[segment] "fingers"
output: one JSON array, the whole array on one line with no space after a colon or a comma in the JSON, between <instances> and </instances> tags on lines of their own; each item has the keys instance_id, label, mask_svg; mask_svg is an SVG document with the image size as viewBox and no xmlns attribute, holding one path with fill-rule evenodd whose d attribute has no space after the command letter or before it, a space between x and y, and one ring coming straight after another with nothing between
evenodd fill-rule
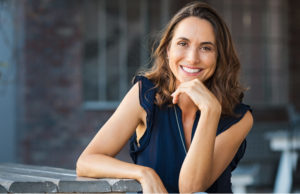
<instances>
[{"instance_id":1,"label":"fingers","mask_svg":"<svg viewBox=\"0 0 300 194\"><path fill-rule=\"evenodd\" d=\"M187 95L188 99L189 97L193 102L199 109L200 110L213 109L220 107L221 105L218 100L215 96L202 82L197 79L195 79L188 82L181 83L175 91L175 92L170 95L174 98L172 100L173 104L177 104L181 98L182 99L184 98L179 96L182 94Z\"/></svg>"},{"instance_id":2,"label":"fingers","mask_svg":"<svg viewBox=\"0 0 300 194\"><path fill-rule=\"evenodd\" d=\"M209 93L211 93L201 81L197 79L195 79L190 81L182 83L181 83L175 91L175 92L170 95L174 98L172 100L173 104L177 104L181 98L180 97L181 94L183 93L188 96L199 109L201 109L202 106L201 105L205 104L210 103L211 100L210 99L212 94Z\"/></svg>"},{"instance_id":3,"label":"fingers","mask_svg":"<svg viewBox=\"0 0 300 194\"><path fill-rule=\"evenodd\" d=\"M177 104L179 100L180 95L183 93L187 94L190 98L194 101L197 95L199 95L200 89L202 86L201 87L201 82L198 80L191 80L193 81L185 82L179 85L177 89L171 95L173 98L172 102L174 103L172 104Z\"/></svg>"},{"instance_id":4,"label":"fingers","mask_svg":"<svg viewBox=\"0 0 300 194\"><path fill-rule=\"evenodd\" d=\"M173 104L177 104L178 102L179 97L180 93L179 89L178 91L177 89L175 92L170 95L174 98L172 100Z\"/></svg>"},{"instance_id":5,"label":"fingers","mask_svg":"<svg viewBox=\"0 0 300 194\"><path fill-rule=\"evenodd\" d=\"M173 97L173 104L177 104L178 103L180 94L184 93L188 94L188 92L189 88L187 86L183 86L183 85L179 87L178 87L175 92L170 95Z\"/></svg>"}]
</instances>

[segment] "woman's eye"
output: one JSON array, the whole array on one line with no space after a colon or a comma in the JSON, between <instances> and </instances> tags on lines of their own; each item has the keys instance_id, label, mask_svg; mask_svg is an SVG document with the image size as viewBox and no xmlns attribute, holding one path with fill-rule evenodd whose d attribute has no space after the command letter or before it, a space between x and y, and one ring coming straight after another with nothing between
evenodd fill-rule
<instances>
[{"instance_id":1,"label":"woman's eye","mask_svg":"<svg viewBox=\"0 0 300 194\"><path fill-rule=\"evenodd\" d=\"M209 47L201 47L201 50L206 51L211 51L213 49Z\"/></svg>"},{"instance_id":2,"label":"woman's eye","mask_svg":"<svg viewBox=\"0 0 300 194\"><path fill-rule=\"evenodd\" d=\"M185 42L179 42L178 45L181 46L186 46L188 44Z\"/></svg>"}]
</instances>

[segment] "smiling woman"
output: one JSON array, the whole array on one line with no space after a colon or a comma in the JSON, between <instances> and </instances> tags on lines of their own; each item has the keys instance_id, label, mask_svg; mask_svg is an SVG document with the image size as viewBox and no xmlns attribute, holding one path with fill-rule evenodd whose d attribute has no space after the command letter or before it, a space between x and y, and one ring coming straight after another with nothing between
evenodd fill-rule
<instances>
[{"instance_id":1,"label":"smiling woman","mask_svg":"<svg viewBox=\"0 0 300 194\"><path fill-rule=\"evenodd\" d=\"M181 192L231 192L231 173L235 168L244 154L246 146L246 137L252 126L253 122L250 107L242 103L243 89L239 84L238 75L240 67L240 63L236 55L230 35L225 23L209 5L199 2L194 2L184 7L172 18L164 32L158 46L153 54L154 63L152 68L134 79L135 84L127 94L113 115L104 125L80 156L77 163L77 176L98 177L133 178L141 182L144 193ZM131 144L130 151L134 164L128 163L115 159L114 156L119 152L129 139Z\"/></svg>"},{"instance_id":2,"label":"smiling woman","mask_svg":"<svg viewBox=\"0 0 300 194\"><path fill-rule=\"evenodd\" d=\"M216 65L217 53L215 46L215 38L213 28L211 24L206 20L195 17L188 17L180 22L177 26L171 42L167 52L167 56L169 60L170 69L178 81L176 85L180 85L180 82L184 82L192 80L196 78L203 82L204 82L214 73Z\"/></svg>"},{"instance_id":3,"label":"smiling woman","mask_svg":"<svg viewBox=\"0 0 300 194\"><path fill-rule=\"evenodd\" d=\"M156 104L160 106L165 103L171 103L172 99L171 94L176 89L176 79L178 79L174 73L174 69L170 72L175 55L177 60L179 56L184 57L179 66L187 71L194 71L195 64L201 60L201 66L196 68L201 68L203 76L203 82L218 99L222 104L222 114L234 115L233 109L236 104L240 102L243 95L244 88L240 84L239 79L240 63L233 45L230 33L223 19L207 4L199 3L191 3L190 5L180 10L170 21L162 37L159 45L153 54L155 61L154 65L151 70L145 73L146 77L153 81L157 90ZM208 71L207 65L211 66L210 71ZM191 63L188 60L197 60ZM171 48L174 52L170 54ZM200 4L202 5L197 7Z\"/></svg>"}]
</instances>

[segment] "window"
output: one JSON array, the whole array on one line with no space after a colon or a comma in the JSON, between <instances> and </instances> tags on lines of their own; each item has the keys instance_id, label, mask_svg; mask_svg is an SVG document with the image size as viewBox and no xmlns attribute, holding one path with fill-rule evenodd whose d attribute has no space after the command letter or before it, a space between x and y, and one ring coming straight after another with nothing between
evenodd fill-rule
<instances>
[{"instance_id":1,"label":"window","mask_svg":"<svg viewBox=\"0 0 300 194\"><path fill-rule=\"evenodd\" d=\"M90 109L112 109L116 108L120 101L131 86L131 81L135 73L142 67L146 65L149 59L149 49L151 46L148 40L152 38L150 32L153 29L159 30L161 26L153 25L158 23L160 25L168 20L168 0L161 1L133 0L128 1L124 0L91 0L85 1L84 14L84 35L85 39L84 52L83 81L85 108ZM162 17L152 17L151 15L158 15Z\"/></svg>"},{"instance_id":2,"label":"window","mask_svg":"<svg viewBox=\"0 0 300 194\"><path fill-rule=\"evenodd\" d=\"M214 0L213 4L221 13L230 28L242 66L241 78L244 84L250 88L249 92L246 92L245 101L251 105L266 106L283 106L289 103L289 77L288 56L287 7L287 1L281 0L275 1L271 0L265 1L250 1L246 0L240 1L232 0L221 2Z\"/></svg>"}]
</instances>

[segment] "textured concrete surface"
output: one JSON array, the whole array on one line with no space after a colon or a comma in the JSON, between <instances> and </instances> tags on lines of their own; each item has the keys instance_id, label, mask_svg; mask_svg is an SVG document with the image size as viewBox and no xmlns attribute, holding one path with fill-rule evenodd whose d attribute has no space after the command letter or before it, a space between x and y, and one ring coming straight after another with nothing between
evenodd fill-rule
<instances>
[{"instance_id":1,"label":"textured concrete surface","mask_svg":"<svg viewBox=\"0 0 300 194\"><path fill-rule=\"evenodd\" d=\"M81 177L77 177L75 171L73 170L43 166L37 166L17 164L0 164L0 192L28 193L45 192L49 193L52 192L69 192L67 193L76 192L84 193L87 192L137 192L142 190L141 186L136 180L128 179L109 179L107 178L97 179Z\"/></svg>"},{"instance_id":2,"label":"textured concrete surface","mask_svg":"<svg viewBox=\"0 0 300 194\"><path fill-rule=\"evenodd\" d=\"M115 183L112 185L112 192L122 192L126 191L127 192L133 192L142 191L142 187L141 187L140 183L137 182L137 181L130 179L121 179L119 180Z\"/></svg>"}]
</instances>

